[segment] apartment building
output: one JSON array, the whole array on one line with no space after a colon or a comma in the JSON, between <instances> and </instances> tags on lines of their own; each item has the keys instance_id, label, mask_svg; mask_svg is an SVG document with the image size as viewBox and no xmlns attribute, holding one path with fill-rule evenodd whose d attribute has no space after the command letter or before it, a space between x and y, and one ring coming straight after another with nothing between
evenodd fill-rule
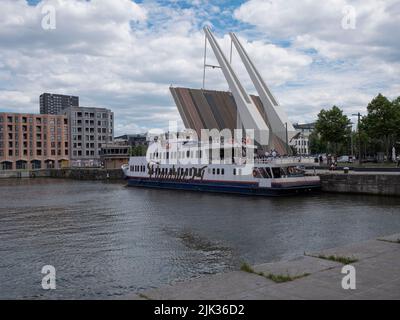
<instances>
[{"instance_id":1,"label":"apartment building","mask_svg":"<svg viewBox=\"0 0 400 320\"><path fill-rule=\"evenodd\" d=\"M68 118L62 115L50 115L7 113L0 113L0 170L40 169L47 168L61 168L69 165L69 129Z\"/></svg>"},{"instance_id":2,"label":"apartment building","mask_svg":"<svg viewBox=\"0 0 400 320\"><path fill-rule=\"evenodd\" d=\"M296 132L295 136L291 139L290 144L291 145L296 149L297 154L302 155L309 155L311 151L310 150L309 136L315 128L315 123L309 123L305 124L295 124L293 125L296 131Z\"/></svg>"},{"instance_id":3,"label":"apartment building","mask_svg":"<svg viewBox=\"0 0 400 320\"><path fill-rule=\"evenodd\" d=\"M112 143L114 134L114 115L111 110L104 108L74 107L70 107L63 110L63 114L69 119L69 127L70 135L69 139L70 145L70 152L71 166L76 167L95 167L101 165L101 159L100 158L102 145Z\"/></svg>"},{"instance_id":4,"label":"apartment building","mask_svg":"<svg viewBox=\"0 0 400 320\"><path fill-rule=\"evenodd\" d=\"M74 96L57 94L47 93L41 94L39 99L40 103L40 114L59 114L65 109L72 106L79 106L79 96Z\"/></svg>"}]
</instances>

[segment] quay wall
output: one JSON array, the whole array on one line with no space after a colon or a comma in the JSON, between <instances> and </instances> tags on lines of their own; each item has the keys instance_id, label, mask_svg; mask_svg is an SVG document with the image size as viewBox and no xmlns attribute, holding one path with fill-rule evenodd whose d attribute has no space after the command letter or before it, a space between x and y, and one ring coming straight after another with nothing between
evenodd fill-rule
<instances>
[{"instance_id":1,"label":"quay wall","mask_svg":"<svg viewBox=\"0 0 400 320\"><path fill-rule=\"evenodd\" d=\"M31 170L29 171L25 170L17 171L19 170L11 171L0 171L0 179L34 178L60 178L64 179L87 180L123 180L123 173L121 169L112 169L90 168L65 168L63 169L53 169Z\"/></svg>"},{"instance_id":2,"label":"quay wall","mask_svg":"<svg viewBox=\"0 0 400 320\"><path fill-rule=\"evenodd\" d=\"M322 188L322 192L348 193L365 194L391 196L400 196L400 174L392 173L363 173L361 172L349 174L335 172L333 173L318 173L321 179ZM43 177L82 180L120 180L124 179L122 169L81 168L67 168L63 169L48 169L28 171L0 171L0 178L14 179L17 178L38 178Z\"/></svg>"},{"instance_id":3,"label":"quay wall","mask_svg":"<svg viewBox=\"0 0 400 320\"><path fill-rule=\"evenodd\" d=\"M375 174L367 173L347 174L329 173L319 174L321 179L322 191L326 192L345 193L365 194L391 196L400 196L400 174L389 174L373 173Z\"/></svg>"},{"instance_id":4,"label":"quay wall","mask_svg":"<svg viewBox=\"0 0 400 320\"><path fill-rule=\"evenodd\" d=\"M49 177L54 178L59 178L81 180L121 180L124 178L123 173L121 169L111 169L89 168L67 168L65 169L53 169L49 170Z\"/></svg>"}]
</instances>

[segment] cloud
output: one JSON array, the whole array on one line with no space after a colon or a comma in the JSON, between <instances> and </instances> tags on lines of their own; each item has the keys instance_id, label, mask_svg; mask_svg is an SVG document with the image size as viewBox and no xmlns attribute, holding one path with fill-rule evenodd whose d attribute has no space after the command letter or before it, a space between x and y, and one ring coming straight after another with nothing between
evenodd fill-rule
<instances>
[{"instance_id":1,"label":"cloud","mask_svg":"<svg viewBox=\"0 0 400 320\"><path fill-rule=\"evenodd\" d=\"M298 78L295 82L288 81L282 86L276 88L292 119L308 121L313 120L320 108L336 104L342 106L347 114L356 111L365 112L366 105L379 91L393 98L400 95L395 84L400 82L400 44L394 32L400 29L400 2L393 0L384 1L364 0L345 1L341 0L313 1L309 0L301 1L290 0L286 1L272 0L268 1L256 0L249 0L234 11L235 18L257 30L259 34L276 43L287 42L287 47L298 52L305 52L314 60L303 74L297 73ZM350 8L355 14L355 29L345 27Z\"/></svg>"},{"instance_id":2,"label":"cloud","mask_svg":"<svg viewBox=\"0 0 400 320\"><path fill-rule=\"evenodd\" d=\"M3 0L2 7L4 19L0 21L0 111L37 112L39 95L43 92L50 92L79 95L82 105L110 107L116 114L116 134L144 131L154 127L166 128L169 120L181 120L169 91L170 84L200 88L202 83L204 38L201 28L207 20L214 24L221 10L213 4L201 1L193 6L184 7L152 1L146 1L140 4L125 0L110 1L106 0L43 0L36 6L32 6L21 0ZM299 73L311 63L312 59L304 53L290 48L283 48L264 39L251 41L242 36L241 39L268 82L273 85L279 86L297 79ZM56 7L56 30L45 30L41 28L42 8L45 4ZM220 70L207 70L207 88L227 90L227 85ZM234 55L234 66L246 86L254 93L253 87L238 57ZM225 52L229 52L230 42L226 30L217 29L217 36ZM209 49L209 62L214 59Z\"/></svg>"}]
</instances>

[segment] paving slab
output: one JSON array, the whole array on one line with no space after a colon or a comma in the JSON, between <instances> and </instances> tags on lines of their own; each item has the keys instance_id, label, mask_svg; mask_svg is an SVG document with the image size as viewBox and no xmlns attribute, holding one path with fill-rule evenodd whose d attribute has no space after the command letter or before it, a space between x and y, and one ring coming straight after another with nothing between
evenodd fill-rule
<instances>
[{"instance_id":1,"label":"paving slab","mask_svg":"<svg viewBox=\"0 0 400 320\"><path fill-rule=\"evenodd\" d=\"M239 271L234 271L232 272L219 274L193 280L179 283L143 293L151 299L160 300L166 299L179 300L204 299L221 299L229 294L235 294L241 292L251 291L258 288L274 284L275 283L263 277L250 273Z\"/></svg>"},{"instance_id":2,"label":"paving slab","mask_svg":"<svg viewBox=\"0 0 400 320\"><path fill-rule=\"evenodd\" d=\"M396 234L395 234L388 236L380 237L376 240L384 241L388 241L393 242L399 244L400 244L400 233Z\"/></svg>"},{"instance_id":3,"label":"paving slab","mask_svg":"<svg viewBox=\"0 0 400 320\"><path fill-rule=\"evenodd\" d=\"M333 248L311 253L308 255L317 256L321 255L328 256L333 255L359 259L365 259L369 258L388 252L396 251L400 250L400 246L396 243L392 243L384 241L375 240L371 240L360 243L351 244L343 247Z\"/></svg>"},{"instance_id":4,"label":"paving slab","mask_svg":"<svg viewBox=\"0 0 400 320\"><path fill-rule=\"evenodd\" d=\"M263 264L254 266L254 270L257 272L262 272L265 274L271 273L275 275L284 275L297 276L305 274L309 274L329 269L340 266L342 264L335 262L331 261L308 256L301 256L290 260Z\"/></svg>"},{"instance_id":5,"label":"paving slab","mask_svg":"<svg viewBox=\"0 0 400 320\"><path fill-rule=\"evenodd\" d=\"M327 256L333 255L359 258L357 262L352 263L356 270L356 290L346 290L342 288L342 279L346 275L342 273L343 264L320 258L304 256L285 261L262 264L252 267L257 272L296 276L306 273L310 275L295 280L282 283L276 283L262 276L247 272L237 271L214 275L178 283L158 289L150 290L139 296L132 297L140 300L146 297L159 300L190 299L199 300L204 299L261 300L313 299L317 300L340 299L400 299L400 244L386 241L371 240L356 244L352 244L344 247L322 250L312 254L317 255L321 254ZM398 235L392 235L384 239L397 239Z\"/></svg>"}]
</instances>

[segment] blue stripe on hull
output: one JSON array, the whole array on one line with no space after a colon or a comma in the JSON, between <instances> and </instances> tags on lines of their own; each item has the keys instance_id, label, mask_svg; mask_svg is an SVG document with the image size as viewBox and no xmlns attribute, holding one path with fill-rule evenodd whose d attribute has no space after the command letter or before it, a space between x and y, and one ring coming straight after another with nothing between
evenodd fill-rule
<instances>
[{"instance_id":1,"label":"blue stripe on hull","mask_svg":"<svg viewBox=\"0 0 400 320\"><path fill-rule=\"evenodd\" d=\"M262 188L256 187L252 184L246 184L236 185L217 183L201 182L203 183L170 181L163 180L132 178L128 180L128 186L139 187L143 187L165 189L210 192L226 193L247 195L268 196L277 196L292 195L316 191L320 189L320 185L314 185L286 188Z\"/></svg>"}]
</instances>

